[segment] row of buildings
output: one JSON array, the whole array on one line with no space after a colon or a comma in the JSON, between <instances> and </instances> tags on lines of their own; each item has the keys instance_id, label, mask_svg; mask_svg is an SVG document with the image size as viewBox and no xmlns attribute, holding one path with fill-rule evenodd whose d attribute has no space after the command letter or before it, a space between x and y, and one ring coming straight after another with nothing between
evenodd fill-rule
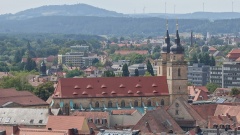
<instances>
[{"instance_id":1,"label":"row of buildings","mask_svg":"<svg viewBox=\"0 0 240 135\"><path fill-rule=\"evenodd\" d=\"M211 66L205 65L201 63L196 63L192 65L194 66L188 66L188 82L192 83L193 85L200 86L204 86L209 82L217 84L221 87L224 88L228 88L239 87L240 85L239 81L240 79L239 74L240 76L240 63L238 62L222 62L224 63L220 66Z\"/></svg>"}]
</instances>

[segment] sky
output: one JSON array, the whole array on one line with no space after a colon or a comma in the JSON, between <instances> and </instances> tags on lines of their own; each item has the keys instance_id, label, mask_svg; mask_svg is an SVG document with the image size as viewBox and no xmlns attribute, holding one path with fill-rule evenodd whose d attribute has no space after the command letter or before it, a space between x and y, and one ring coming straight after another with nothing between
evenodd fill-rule
<instances>
[{"instance_id":1,"label":"sky","mask_svg":"<svg viewBox=\"0 0 240 135\"><path fill-rule=\"evenodd\" d=\"M211 12L232 12L232 8L234 12L240 12L240 0L0 0L0 14L13 13L14 13L28 9L33 8L39 7L45 5L62 5L66 4L69 5L74 4L83 3L113 11L115 11L121 13L129 14L138 13L165 13L165 2L166 4L166 13L174 13L174 6L175 8L175 13L191 13L200 11Z\"/></svg>"}]
</instances>

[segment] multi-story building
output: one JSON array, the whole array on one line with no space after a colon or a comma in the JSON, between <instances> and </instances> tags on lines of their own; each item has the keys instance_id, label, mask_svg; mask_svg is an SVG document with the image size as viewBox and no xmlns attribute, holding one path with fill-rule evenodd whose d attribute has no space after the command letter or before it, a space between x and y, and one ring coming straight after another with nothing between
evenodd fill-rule
<instances>
[{"instance_id":1,"label":"multi-story building","mask_svg":"<svg viewBox=\"0 0 240 135\"><path fill-rule=\"evenodd\" d=\"M216 67L218 66L212 67L211 66L210 73L210 81L217 84L223 88L227 88L240 87L240 63L236 62L224 62L222 66Z\"/></svg>"},{"instance_id":2,"label":"multi-story building","mask_svg":"<svg viewBox=\"0 0 240 135\"><path fill-rule=\"evenodd\" d=\"M210 74L210 66L206 65L205 65L202 63L194 63L193 66L188 66L188 82L192 83L193 85L200 86L204 86L209 82Z\"/></svg>"},{"instance_id":3,"label":"multi-story building","mask_svg":"<svg viewBox=\"0 0 240 135\"><path fill-rule=\"evenodd\" d=\"M72 66L77 67L82 67L86 66L87 67L92 65L92 61L95 59L98 59L98 57L88 57L88 50L89 46L82 46L79 45L75 46L71 46L70 49L71 47L71 52L69 52L64 55L58 55L58 64L72 64Z\"/></svg>"}]
</instances>

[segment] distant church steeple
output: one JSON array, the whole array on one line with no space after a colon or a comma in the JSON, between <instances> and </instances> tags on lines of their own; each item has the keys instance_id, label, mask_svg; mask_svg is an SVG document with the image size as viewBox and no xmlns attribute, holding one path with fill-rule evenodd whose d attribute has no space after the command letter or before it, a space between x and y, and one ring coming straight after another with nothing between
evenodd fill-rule
<instances>
[{"instance_id":1,"label":"distant church steeple","mask_svg":"<svg viewBox=\"0 0 240 135\"><path fill-rule=\"evenodd\" d=\"M40 76L46 76L46 65L44 61L44 58L40 66Z\"/></svg>"},{"instance_id":2,"label":"distant church steeple","mask_svg":"<svg viewBox=\"0 0 240 135\"><path fill-rule=\"evenodd\" d=\"M166 22L166 30L165 43L162 47L162 53L170 53L170 49L171 45L170 42L170 38L168 28L168 19Z\"/></svg>"}]
</instances>

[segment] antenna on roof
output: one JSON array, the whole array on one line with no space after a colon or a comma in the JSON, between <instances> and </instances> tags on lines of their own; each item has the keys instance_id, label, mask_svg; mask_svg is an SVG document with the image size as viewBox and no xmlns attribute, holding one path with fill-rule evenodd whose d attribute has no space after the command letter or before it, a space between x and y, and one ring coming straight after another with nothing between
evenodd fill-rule
<instances>
[{"instance_id":1,"label":"antenna on roof","mask_svg":"<svg viewBox=\"0 0 240 135\"><path fill-rule=\"evenodd\" d=\"M234 12L234 7L233 6L234 2L232 0L232 12Z\"/></svg>"},{"instance_id":2,"label":"antenna on roof","mask_svg":"<svg viewBox=\"0 0 240 135\"><path fill-rule=\"evenodd\" d=\"M204 10L205 6L204 1L203 3L203 13L205 9Z\"/></svg>"},{"instance_id":3,"label":"antenna on roof","mask_svg":"<svg viewBox=\"0 0 240 135\"><path fill-rule=\"evenodd\" d=\"M166 1L165 3L165 16L166 14Z\"/></svg>"}]
</instances>

